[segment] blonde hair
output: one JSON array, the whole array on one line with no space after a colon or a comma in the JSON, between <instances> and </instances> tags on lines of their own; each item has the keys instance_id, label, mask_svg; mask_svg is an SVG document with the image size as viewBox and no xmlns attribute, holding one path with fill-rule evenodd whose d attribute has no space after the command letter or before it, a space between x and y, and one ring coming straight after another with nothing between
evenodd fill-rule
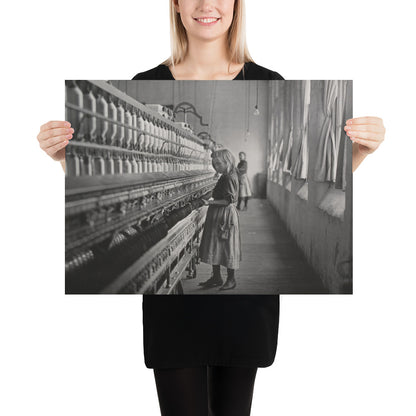
<instances>
[{"instance_id":1,"label":"blonde hair","mask_svg":"<svg viewBox=\"0 0 416 416\"><path fill-rule=\"evenodd\" d=\"M221 148L212 152L211 156L213 160L216 159L221 161L226 164L227 168L227 172L229 172L235 168L235 158L233 154L227 149L226 148Z\"/></svg>"},{"instance_id":2,"label":"blonde hair","mask_svg":"<svg viewBox=\"0 0 416 416\"><path fill-rule=\"evenodd\" d=\"M230 63L235 63L239 64L249 62L254 62L248 50L246 39L245 26L245 7L244 0L235 0L233 18L228 33L227 41L230 58ZM170 28L171 50L171 56L161 64L168 65L173 65L178 64L185 58L188 48L188 40L186 30L181 20L180 14L175 11L174 0L170 0Z\"/></svg>"}]
</instances>

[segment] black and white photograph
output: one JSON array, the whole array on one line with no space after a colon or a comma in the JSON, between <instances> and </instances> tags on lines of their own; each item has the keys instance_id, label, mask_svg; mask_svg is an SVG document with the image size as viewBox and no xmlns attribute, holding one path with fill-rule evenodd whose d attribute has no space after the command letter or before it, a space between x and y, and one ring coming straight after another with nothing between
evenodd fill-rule
<instances>
[{"instance_id":1,"label":"black and white photograph","mask_svg":"<svg viewBox=\"0 0 416 416\"><path fill-rule=\"evenodd\" d=\"M352 81L343 80L251 81L104 81L66 80L65 116L76 132L66 149L65 202L65 294L199 294L203 295L244 294L352 294L352 146L342 126L352 115Z\"/></svg>"}]
</instances>

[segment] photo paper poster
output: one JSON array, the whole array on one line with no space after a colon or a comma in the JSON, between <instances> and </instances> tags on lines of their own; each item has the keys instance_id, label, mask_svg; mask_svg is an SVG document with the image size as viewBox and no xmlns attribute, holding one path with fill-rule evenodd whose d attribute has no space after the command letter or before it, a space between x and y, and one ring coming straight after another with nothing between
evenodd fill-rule
<instances>
[{"instance_id":1,"label":"photo paper poster","mask_svg":"<svg viewBox=\"0 0 416 416\"><path fill-rule=\"evenodd\" d=\"M352 294L352 143L344 131L345 121L352 117L352 80L251 81L105 81L67 80L66 85L66 118L76 130L66 149L65 216L65 293L193 295L256 294Z\"/></svg>"}]
</instances>

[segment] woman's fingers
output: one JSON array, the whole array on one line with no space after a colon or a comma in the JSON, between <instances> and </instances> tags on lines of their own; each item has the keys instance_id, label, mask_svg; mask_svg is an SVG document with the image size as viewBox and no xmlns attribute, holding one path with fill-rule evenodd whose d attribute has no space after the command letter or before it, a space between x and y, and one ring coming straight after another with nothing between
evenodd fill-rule
<instances>
[{"instance_id":1,"label":"woman's fingers","mask_svg":"<svg viewBox=\"0 0 416 416\"><path fill-rule=\"evenodd\" d=\"M386 132L384 126L376 124L363 124L361 125L348 125L344 126L344 130L347 132L354 131L362 131L369 132L382 133Z\"/></svg>"},{"instance_id":2,"label":"woman's fingers","mask_svg":"<svg viewBox=\"0 0 416 416\"><path fill-rule=\"evenodd\" d=\"M67 121L50 121L41 126L40 130L41 132L55 128L67 128L71 127L71 124Z\"/></svg>"},{"instance_id":3,"label":"woman's fingers","mask_svg":"<svg viewBox=\"0 0 416 416\"><path fill-rule=\"evenodd\" d=\"M68 136L68 138L74 133L74 129L70 128L54 128L43 131L40 132L37 137L39 142L50 139L51 138L61 136Z\"/></svg>"},{"instance_id":4,"label":"woman's fingers","mask_svg":"<svg viewBox=\"0 0 416 416\"><path fill-rule=\"evenodd\" d=\"M377 141L382 141L384 137L384 133L375 132L355 131L347 131L346 133L351 139L354 138L358 138Z\"/></svg>"},{"instance_id":5,"label":"woman's fingers","mask_svg":"<svg viewBox=\"0 0 416 416\"><path fill-rule=\"evenodd\" d=\"M69 122L65 121L49 121L40 127L40 131L37 138L39 142L47 140L53 137L63 136L66 135L70 138L74 132L74 130Z\"/></svg>"},{"instance_id":6,"label":"woman's fingers","mask_svg":"<svg viewBox=\"0 0 416 416\"><path fill-rule=\"evenodd\" d=\"M59 136L48 139L41 142L40 143L40 147L44 150L49 149L49 148L54 146L65 141L69 142L70 138L68 135L61 135L63 136Z\"/></svg>"},{"instance_id":7,"label":"woman's fingers","mask_svg":"<svg viewBox=\"0 0 416 416\"><path fill-rule=\"evenodd\" d=\"M47 154L52 157L60 150L64 148L68 143L68 141L66 140L62 142L60 142L46 149L44 149Z\"/></svg>"},{"instance_id":8,"label":"woman's fingers","mask_svg":"<svg viewBox=\"0 0 416 416\"><path fill-rule=\"evenodd\" d=\"M74 130L69 122L65 121L58 121L50 121L41 126L37 137L40 148L53 159L56 160L63 160L65 157L65 147L72 138L73 136Z\"/></svg>"},{"instance_id":9,"label":"woman's fingers","mask_svg":"<svg viewBox=\"0 0 416 416\"><path fill-rule=\"evenodd\" d=\"M369 116L365 116L367 117L359 117L347 120L346 123L348 125L372 124L383 125L382 119L377 117Z\"/></svg>"},{"instance_id":10,"label":"woman's fingers","mask_svg":"<svg viewBox=\"0 0 416 416\"><path fill-rule=\"evenodd\" d=\"M368 117L360 117L347 120L344 129L346 133L354 143L359 144L359 149L361 153L369 154L374 152L384 140L386 130L383 124L383 119L376 117Z\"/></svg>"}]
</instances>

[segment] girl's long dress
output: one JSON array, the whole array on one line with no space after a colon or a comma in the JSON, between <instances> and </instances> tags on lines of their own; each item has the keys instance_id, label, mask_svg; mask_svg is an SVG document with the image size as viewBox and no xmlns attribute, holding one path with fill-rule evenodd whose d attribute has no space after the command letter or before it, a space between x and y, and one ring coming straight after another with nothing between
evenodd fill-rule
<instances>
[{"instance_id":1,"label":"girl's long dress","mask_svg":"<svg viewBox=\"0 0 416 416\"><path fill-rule=\"evenodd\" d=\"M214 265L220 265L232 269L238 269L241 258L241 245L239 221L238 213L235 204L238 198L239 186L239 181L237 172L234 168L231 173L221 175L213 191L212 196L214 200L228 200L229 206L210 205L208 208L199 250L199 256L202 262ZM224 224L229 224L230 233L229 238L225 239L221 238L221 233L220 226Z\"/></svg>"},{"instance_id":2,"label":"girl's long dress","mask_svg":"<svg viewBox=\"0 0 416 416\"><path fill-rule=\"evenodd\" d=\"M220 295L143 295L143 336L145 365L149 368L175 368L206 365L215 365L249 367L268 367L274 362L276 352L279 321L279 295L244 295L222 294ZM246 63L242 71L237 75L236 80L258 80L283 79L278 73L252 63ZM133 79L148 80L174 80L168 66L160 65L150 70L136 75Z\"/></svg>"}]
</instances>

